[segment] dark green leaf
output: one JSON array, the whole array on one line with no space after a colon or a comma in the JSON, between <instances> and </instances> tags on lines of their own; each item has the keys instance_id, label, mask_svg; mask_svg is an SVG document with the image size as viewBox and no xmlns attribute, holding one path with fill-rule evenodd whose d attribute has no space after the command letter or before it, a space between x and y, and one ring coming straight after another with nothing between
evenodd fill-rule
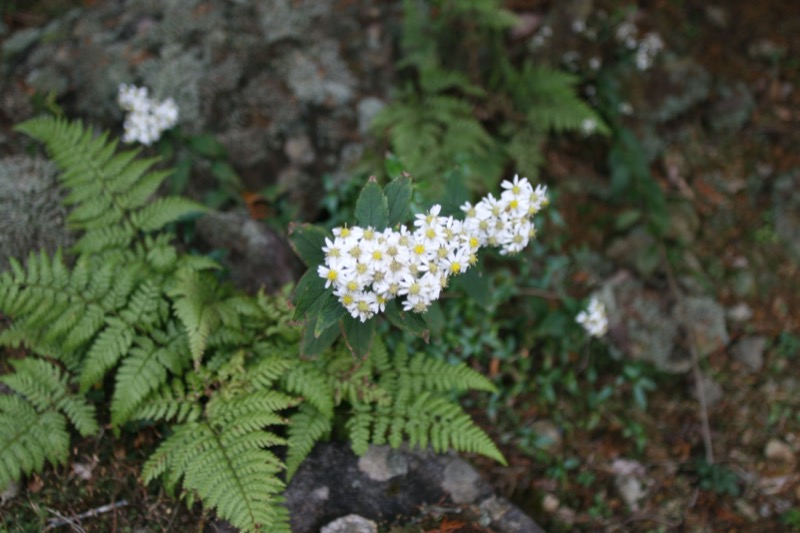
<instances>
[{"instance_id":1,"label":"dark green leaf","mask_svg":"<svg viewBox=\"0 0 800 533\"><path fill-rule=\"evenodd\" d=\"M489 307L491 304L491 289L489 276L484 275L482 267L478 266L474 266L465 273L453 278L454 286L464 291L468 296L476 301L481 307Z\"/></svg>"},{"instance_id":2,"label":"dark green leaf","mask_svg":"<svg viewBox=\"0 0 800 533\"><path fill-rule=\"evenodd\" d=\"M374 328L374 320L369 320L364 323L347 315L344 319L344 331L345 339L350 350L354 357L361 358L365 357L369 352L371 345Z\"/></svg>"},{"instance_id":3,"label":"dark green leaf","mask_svg":"<svg viewBox=\"0 0 800 533\"><path fill-rule=\"evenodd\" d=\"M228 162L222 161L215 161L211 167L211 173L221 184L231 186L239 186L241 182L241 179L234 169Z\"/></svg>"},{"instance_id":4,"label":"dark green leaf","mask_svg":"<svg viewBox=\"0 0 800 533\"><path fill-rule=\"evenodd\" d=\"M391 227L406 221L409 215L409 208L412 195L412 186L410 177L406 175L400 175L385 187L385 193L388 203L389 214L388 217L388 226Z\"/></svg>"},{"instance_id":5,"label":"dark green leaf","mask_svg":"<svg viewBox=\"0 0 800 533\"><path fill-rule=\"evenodd\" d=\"M315 321L309 320L304 327L303 338L301 342L300 353L305 356L313 356L321 353L332 345L340 333L339 325L335 324L325 330L317 337L314 336Z\"/></svg>"},{"instance_id":6,"label":"dark green leaf","mask_svg":"<svg viewBox=\"0 0 800 533\"><path fill-rule=\"evenodd\" d=\"M460 206L469 200L470 196L463 173L460 169L452 169L446 177L444 194L440 202L442 207L441 216L460 216L461 213Z\"/></svg>"},{"instance_id":7,"label":"dark green leaf","mask_svg":"<svg viewBox=\"0 0 800 533\"><path fill-rule=\"evenodd\" d=\"M176 165L174 171L169 180L171 194L175 195L179 195L183 194L188 184L191 172L192 162L190 158L184 157L179 160Z\"/></svg>"},{"instance_id":8,"label":"dark green leaf","mask_svg":"<svg viewBox=\"0 0 800 533\"><path fill-rule=\"evenodd\" d=\"M347 315L345 307L334 297L325 300L319 311L319 315L314 330L314 336L319 337L327 329L336 323Z\"/></svg>"},{"instance_id":9,"label":"dark green leaf","mask_svg":"<svg viewBox=\"0 0 800 533\"><path fill-rule=\"evenodd\" d=\"M213 135L209 134L203 134L199 135L190 136L189 143L191 150L205 157L213 159L217 159L226 157L226 151L223 145L217 141Z\"/></svg>"},{"instance_id":10,"label":"dark green leaf","mask_svg":"<svg viewBox=\"0 0 800 533\"><path fill-rule=\"evenodd\" d=\"M629 229L640 220L642 213L637 209L630 209L624 211L618 215L615 221L614 228L621 231L625 231Z\"/></svg>"},{"instance_id":11,"label":"dark green leaf","mask_svg":"<svg viewBox=\"0 0 800 533\"><path fill-rule=\"evenodd\" d=\"M307 224L297 225L293 223L289 225L289 239L291 247L304 263L310 268L314 268L323 263L325 258L322 249L325 243L326 232L321 228Z\"/></svg>"},{"instance_id":12,"label":"dark green leaf","mask_svg":"<svg viewBox=\"0 0 800 533\"><path fill-rule=\"evenodd\" d=\"M355 209L355 215L358 222L361 226L366 227L370 226L380 231L386 228L388 224L389 216L388 201L381 188L374 177L370 177L368 182L361 192L357 201Z\"/></svg>"},{"instance_id":13,"label":"dark green leaf","mask_svg":"<svg viewBox=\"0 0 800 533\"><path fill-rule=\"evenodd\" d=\"M292 299L293 304L295 305L294 320L301 320L306 314L310 318L316 315L319 311L327 298L334 298L325 288L325 280L319 277L318 273L314 270L310 268L303 276L295 288Z\"/></svg>"},{"instance_id":14,"label":"dark green leaf","mask_svg":"<svg viewBox=\"0 0 800 533\"><path fill-rule=\"evenodd\" d=\"M428 343L430 333L427 322L423 315L415 313L402 311L394 299L386 304L386 316L391 323L402 330L421 337Z\"/></svg>"},{"instance_id":15,"label":"dark green leaf","mask_svg":"<svg viewBox=\"0 0 800 533\"><path fill-rule=\"evenodd\" d=\"M385 159L384 166L386 174L392 179L400 177L404 175L405 171L404 167L398 158L394 156L390 156Z\"/></svg>"}]
</instances>

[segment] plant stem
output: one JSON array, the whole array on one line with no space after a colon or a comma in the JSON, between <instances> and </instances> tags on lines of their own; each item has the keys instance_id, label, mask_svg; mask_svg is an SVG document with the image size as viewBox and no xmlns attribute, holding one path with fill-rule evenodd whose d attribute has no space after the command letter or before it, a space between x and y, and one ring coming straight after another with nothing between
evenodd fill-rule
<instances>
[{"instance_id":1,"label":"plant stem","mask_svg":"<svg viewBox=\"0 0 800 533\"><path fill-rule=\"evenodd\" d=\"M683 294L677 284L671 264L666 251L666 247L662 240L661 245L661 251L671 292L676 300L678 305L681 318L689 339L689 348L696 391L700 406L700 413L702 432L707 464L714 464L713 444L711 434L709 421L707 401L700 368L696 336L692 325L688 323L686 306Z\"/></svg>"}]
</instances>

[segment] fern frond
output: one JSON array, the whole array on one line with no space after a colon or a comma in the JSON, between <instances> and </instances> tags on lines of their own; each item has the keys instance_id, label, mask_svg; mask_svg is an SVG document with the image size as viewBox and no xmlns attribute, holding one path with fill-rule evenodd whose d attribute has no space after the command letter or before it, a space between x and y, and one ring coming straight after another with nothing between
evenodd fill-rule
<instances>
[{"instance_id":1,"label":"fern frond","mask_svg":"<svg viewBox=\"0 0 800 533\"><path fill-rule=\"evenodd\" d=\"M200 401L204 396L204 382L191 373L187 373L181 378L176 378L163 385L159 389L148 395L129 416L129 420L157 420L173 421L179 423L197 421L202 415L202 405Z\"/></svg>"},{"instance_id":2,"label":"fern frond","mask_svg":"<svg viewBox=\"0 0 800 533\"><path fill-rule=\"evenodd\" d=\"M13 391L13 395L0 395L0 487L5 487L9 482L33 471L41 471L46 460L55 465L64 463L69 453L69 435L67 429L67 418L82 435L87 436L98 431L94 408L81 397L72 395L69 390L66 376L54 365L41 359L27 358L12 362L15 372L0 377L0 381Z\"/></svg>"},{"instance_id":3,"label":"fern frond","mask_svg":"<svg viewBox=\"0 0 800 533\"><path fill-rule=\"evenodd\" d=\"M287 480L290 480L303 461L311 452L315 444L329 435L332 429L332 418L308 404L303 403L298 411L289 418L288 443L286 462L286 470Z\"/></svg>"},{"instance_id":4,"label":"fern frond","mask_svg":"<svg viewBox=\"0 0 800 533\"><path fill-rule=\"evenodd\" d=\"M284 378L284 386L286 390L302 397L320 412L328 416L333 416L334 402L333 392L329 377L323 372L311 364L304 364L301 360L287 372Z\"/></svg>"},{"instance_id":5,"label":"fern frond","mask_svg":"<svg viewBox=\"0 0 800 533\"><path fill-rule=\"evenodd\" d=\"M164 476L170 486L181 482L185 489L200 496L205 507L215 509L217 515L245 531L286 531L288 520L279 495L285 487L277 475L283 468L281 461L266 448L287 444L285 440L268 431L263 427L285 423L271 408L289 406L291 399L278 393L271 395L260 393L254 395L239 395L226 399L216 397L211 401L217 404L208 411L209 419L177 426L146 464L142 476L146 483L158 476Z\"/></svg>"},{"instance_id":6,"label":"fern frond","mask_svg":"<svg viewBox=\"0 0 800 533\"><path fill-rule=\"evenodd\" d=\"M412 387L415 392L422 392L423 390L444 392L455 391L478 390L490 392L496 392L496 387L489 379L469 367L465 363L453 364L432 358L423 353L419 353L410 358L408 370L412 377Z\"/></svg>"},{"instance_id":7,"label":"fern frond","mask_svg":"<svg viewBox=\"0 0 800 533\"><path fill-rule=\"evenodd\" d=\"M123 356L127 355L132 346L136 335L134 327L118 318L108 317L106 321L106 326L99 334L89 349L80 376L81 389L85 391L103 378L106 372L115 366Z\"/></svg>"},{"instance_id":8,"label":"fern frond","mask_svg":"<svg viewBox=\"0 0 800 533\"><path fill-rule=\"evenodd\" d=\"M111 405L111 421L113 425L120 426L131 418L136 410L151 393L166 384L168 373L178 374L189 366L190 355L181 335L174 334L168 342L157 345L148 337L137 337L135 345L121 364L116 374L116 384Z\"/></svg>"},{"instance_id":9,"label":"fern frond","mask_svg":"<svg viewBox=\"0 0 800 533\"><path fill-rule=\"evenodd\" d=\"M184 326L193 358L196 362L200 361L207 345L210 333L220 322L235 326L239 325L239 316L236 309L241 307L238 297L227 297L223 288L214 277L205 272L199 272L189 269L182 269L176 277L175 287L168 293L173 299L173 306L175 313Z\"/></svg>"},{"instance_id":10,"label":"fern frond","mask_svg":"<svg viewBox=\"0 0 800 533\"><path fill-rule=\"evenodd\" d=\"M42 470L46 460L54 465L65 463L69 452L69 436L66 426L66 418L54 411L37 411L32 404L19 397L13 396L0 396L0 487L6 487L10 482L18 480L23 475Z\"/></svg>"},{"instance_id":11,"label":"fern frond","mask_svg":"<svg viewBox=\"0 0 800 533\"><path fill-rule=\"evenodd\" d=\"M117 141L108 141L108 134L95 135L79 121L70 122L54 117L39 117L20 124L16 129L44 143L53 160L62 172L59 179L69 192L65 201L73 207L67 222L74 228L85 232L75 245L75 250L81 253L97 252L110 248L127 248L139 231L148 232L161 229L167 224L192 213L203 213L207 208L183 198L164 198L147 203L170 172L156 172L150 171L158 159L136 160L137 151L127 151L116 155Z\"/></svg>"},{"instance_id":12,"label":"fern frond","mask_svg":"<svg viewBox=\"0 0 800 533\"><path fill-rule=\"evenodd\" d=\"M580 80L576 75L545 67L535 67L527 63L524 68L514 75L513 86L516 90L515 99L519 108L527 110L527 122L540 131L549 131L560 132L580 129L585 119L594 121L597 133L606 134L610 131L602 118L583 100L578 95L576 87Z\"/></svg>"}]
</instances>

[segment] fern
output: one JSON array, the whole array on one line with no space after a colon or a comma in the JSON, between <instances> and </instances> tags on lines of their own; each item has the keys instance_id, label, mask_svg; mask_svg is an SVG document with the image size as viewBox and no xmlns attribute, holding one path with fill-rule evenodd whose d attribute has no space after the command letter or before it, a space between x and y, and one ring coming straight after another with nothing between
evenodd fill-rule
<instances>
[{"instance_id":1,"label":"fern","mask_svg":"<svg viewBox=\"0 0 800 533\"><path fill-rule=\"evenodd\" d=\"M449 448L480 453L503 461L501 454L451 397L452 391L493 390L490 382L465 366L454 366L416 354L409 358L402 346L391 356L378 338L363 343L356 361L344 340L313 359L298 359L302 333L288 304L288 294L245 296L223 281L219 265L209 258L179 252L166 225L204 208L182 198L152 198L169 172L153 170L156 160L139 158L137 150L117 152L117 142L77 124L49 117L26 122L17 128L44 142L62 172L60 180L67 190L70 226L83 233L66 261L61 252L32 254L25 264L12 259L9 270L0 274L0 312L9 322L0 333L0 346L24 347L28 357L12 363L16 371L0 378L13 393L0 396L0 487L47 464L62 464L68 459L70 426L83 436L99 432L94 408L85 398L90 389L110 401L110 427L115 434L132 422L161 425L166 436L143 467L142 478L147 483L158 478L191 503L197 500L243 531L289 531L286 510L281 504L284 470L290 478L317 442L332 434L335 421L342 419L356 452L363 453L371 443L398 446L404 441L441 451ZM422 81L429 93L418 98L416 113L397 124L394 133L410 144L415 126L455 156L469 150L488 157L497 147L473 115L471 104L450 94L454 90L480 99L486 95L463 74L435 70ZM286 447L285 465L272 450ZM422 161L430 146L413 153Z\"/></svg>"},{"instance_id":2,"label":"fern","mask_svg":"<svg viewBox=\"0 0 800 533\"><path fill-rule=\"evenodd\" d=\"M88 253L99 252L109 248L128 248L139 232L149 232L161 229L168 224L189 215L205 211L202 206L181 198L164 198L149 203L150 197L171 172L150 172L157 159L135 159L138 151L132 150L115 154L117 141L109 141L107 133L97 136L78 121L70 122L58 118L43 117L30 120L15 128L44 143L57 166L63 171L59 181L70 190L65 202L73 208L67 222L74 228L85 232L75 245L75 251Z\"/></svg>"},{"instance_id":3,"label":"fern","mask_svg":"<svg viewBox=\"0 0 800 533\"><path fill-rule=\"evenodd\" d=\"M70 393L66 376L54 365L43 360L29 358L12 362L16 372L0 377L0 381L10 388L14 394L0 396L0 487L5 487L9 482L35 470L40 472L46 460L55 465L64 463L69 453L69 435L67 429L67 419L84 437L98 431L94 408L83 399Z\"/></svg>"},{"instance_id":4,"label":"fern","mask_svg":"<svg viewBox=\"0 0 800 533\"><path fill-rule=\"evenodd\" d=\"M390 357L383 343L376 338L368 359L354 371L349 351L340 350L339 355L316 363L322 367L319 374L330 376L326 387L315 377L314 402L308 401L291 419L287 468L293 473L317 441L329 433L331 427L323 422L331 419L315 405L332 403L347 415L345 426L354 453L360 455L366 452L369 444L399 446L405 442L425 448L430 444L437 453L450 449L483 454L505 464L503 456L485 432L480 429L452 398L452 391L478 390L493 391L494 387L489 380L463 364L453 365L418 354L409 358L403 345ZM286 379L297 373L305 377L311 372L292 369ZM294 385L293 390L298 391L300 387Z\"/></svg>"},{"instance_id":5,"label":"fern","mask_svg":"<svg viewBox=\"0 0 800 533\"><path fill-rule=\"evenodd\" d=\"M397 98L378 115L371 126L385 138L399 159L436 193L442 192L437 179L450 168L458 167L473 188L494 187L499 176L509 163L513 162L517 171L535 178L543 161L542 147L548 135L579 130L587 120L593 121L597 134L608 134L609 129L598 113L578 96L578 77L555 69L511 62L520 53L510 48L504 33L517 23L517 16L503 8L502 0L405 0L401 49L404 55L398 64L411 79L398 94Z\"/></svg>"}]
</instances>

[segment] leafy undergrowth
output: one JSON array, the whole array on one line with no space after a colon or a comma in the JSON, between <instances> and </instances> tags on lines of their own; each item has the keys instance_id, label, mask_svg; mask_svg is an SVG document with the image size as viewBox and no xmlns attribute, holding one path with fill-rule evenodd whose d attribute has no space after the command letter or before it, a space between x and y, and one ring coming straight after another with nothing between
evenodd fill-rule
<instances>
[{"instance_id":1,"label":"leafy undergrowth","mask_svg":"<svg viewBox=\"0 0 800 533\"><path fill-rule=\"evenodd\" d=\"M673 139L672 149L652 163L650 168L661 190L689 205L701 221L694 241L674 244L672 251L684 259L676 274L693 276L727 308L746 303L753 317L731 329L731 346L744 336L760 335L768 339L761 370L749 373L727 348L717 350L701 362L702 371L721 386L722 397L708 409L715 462L706 463L700 413L690 374L664 375L648 367L608 358L595 340L589 348L576 339L560 344L561 352L552 353L523 339L509 342L512 332L530 329L525 316L532 308L558 310L560 296L542 289L516 295L493 317L494 331L475 309L462 314L465 323L449 326L462 337L455 353L439 355L467 360L504 388L495 398L469 397L471 413L501 447L509 468L476 457L475 462L500 492L518 504L549 531L784 531L800 527L800 478L795 453L800 445L800 389L796 379L800 353L800 269L774 231L774 199L770 185L777 177L800 168L800 67L799 10L783 0L718 2L728 14L727 28L712 24L706 1L651 0L638 5L666 41L720 79L743 81L754 96L754 110L742 128L722 135L709 126L714 116L729 110L690 109L681 118L658 125L662 136ZM112 444L113 438L80 441L66 465L30 479L2 509L3 525L11 531L40 531L58 514L72 516L126 499L127 505L82 521L88 531L131 531L138 527L178 531L202 528L204 518L136 481L145 452L153 443L145 436L141 441ZM614 224L627 207L607 203L592 193L608 183L605 144L570 137L550 146L543 169L544 180L557 186L560 196L554 206L565 220L542 231L542 239L553 248L575 251L585 246L602 254L618 232ZM459 514L426 519L398 531L485 531ZM591 291L595 272L574 267L563 274L581 296ZM641 492L635 507L625 501L620 472L630 466ZM784 51L771 59L752 56L749 49L766 39ZM549 2L516 0L506 4L519 13L542 12ZM743 291L740 287L743 270L755 276L755 288ZM613 13L630 3L612 0L595 3ZM790 455L767 453L773 442L783 442ZM668 285L662 275L654 284L665 293ZM561 228L560 242L546 241ZM552 271L559 276L559 262L552 262Z\"/></svg>"}]
</instances>

